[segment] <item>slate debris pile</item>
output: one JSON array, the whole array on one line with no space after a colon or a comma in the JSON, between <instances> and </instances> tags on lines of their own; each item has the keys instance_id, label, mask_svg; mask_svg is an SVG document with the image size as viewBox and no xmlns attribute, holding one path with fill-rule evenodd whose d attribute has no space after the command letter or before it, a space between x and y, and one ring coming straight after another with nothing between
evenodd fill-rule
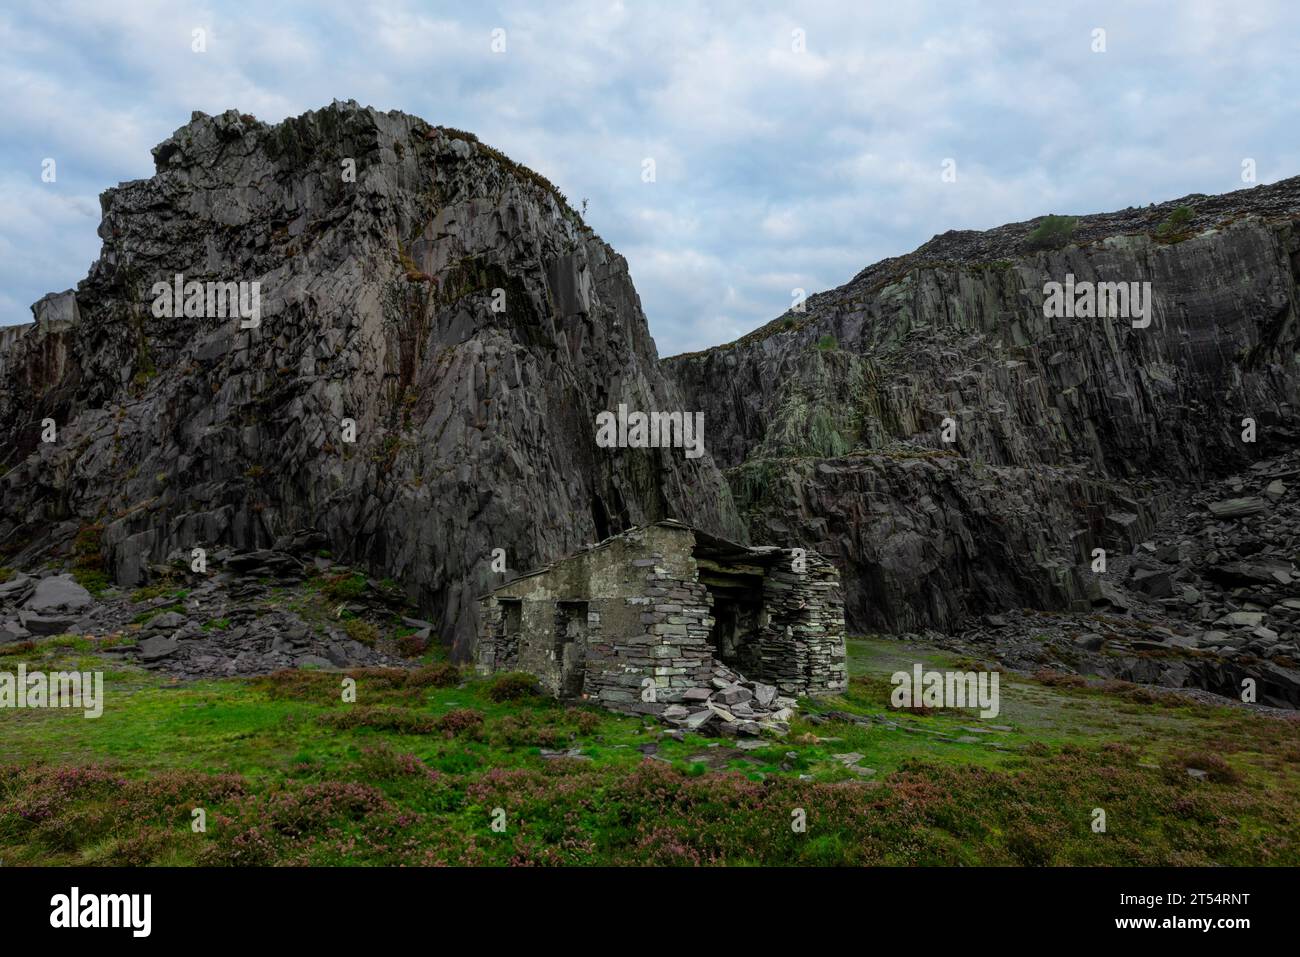
<instances>
[{"instance_id":1,"label":"slate debris pile","mask_svg":"<svg viewBox=\"0 0 1300 957\"><path fill-rule=\"evenodd\" d=\"M70 574L52 574L45 577L35 577L19 573L0 585L0 643L64 633L75 627L94 602L90 593L73 579Z\"/></svg>"},{"instance_id":2,"label":"slate debris pile","mask_svg":"<svg viewBox=\"0 0 1300 957\"><path fill-rule=\"evenodd\" d=\"M381 583L370 581L361 596L338 604L328 624L310 624L292 609L295 587L304 581L308 562L319 571L332 569L330 560L317 558L306 561L286 552L261 550L248 553L220 551L213 554L210 574L190 576L156 596L134 602L131 589L110 589L96 599L68 573L15 574L0 587L0 644L61 633L96 637L125 636L136 640L105 644L105 650L155 670L187 679L261 675L288 668L342 669L369 666L409 667L409 662L349 637L343 615L365 618L393 614ZM406 618L407 626L428 638L430 623ZM179 562L155 569L176 575Z\"/></svg>"},{"instance_id":3,"label":"slate debris pile","mask_svg":"<svg viewBox=\"0 0 1300 957\"><path fill-rule=\"evenodd\" d=\"M709 685L689 688L682 694L680 702L668 705L660 714L661 720L674 727L706 735L756 736L766 732L782 736L789 731L789 722L797 707L795 698L780 695L776 686L749 679L723 664L715 663Z\"/></svg>"},{"instance_id":4,"label":"slate debris pile","mask_svg":"<svg viewBox=\"0 0 1300 957\"><path fill-rule=\"evenodd\" d=\"M1171 688L1203 688L1232 699L1240 699L1243 679L1255 679L1258 704L1281 708L1300 708L1300 531L1300 453L1293 452L1257 462L1176 502L1153 533L1128 554L1112 555L1105 574L1092 578L1093 614L1023 611L986 615L978 624L951 638L929 633L925 640L969 650L1027 671L1043 668L1064 673L1094 674Z\"/></svg>"}]
</instances>

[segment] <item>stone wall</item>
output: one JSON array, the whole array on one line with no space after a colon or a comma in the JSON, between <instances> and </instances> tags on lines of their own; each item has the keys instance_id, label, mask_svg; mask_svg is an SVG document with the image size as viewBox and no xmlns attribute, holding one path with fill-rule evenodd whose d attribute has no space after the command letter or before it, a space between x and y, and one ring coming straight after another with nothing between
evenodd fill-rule
<instances>
[{"instance_id":1,"label":"stone wall","mask_svg":"<svg viewBox=\"0 0 1300 957\"><path fill-rule=\"evenodd\" d=\"M782 550L784 560L770 568L764 580L763 599L769 620L759 637L762 667L752 677L774 684L784 693L794 695L824 695L845 690L847 679L846 652L844 642L844 608L839 586L839 574L830 562L813 552L805 554L806 571L793 571L791 550Z\"/></svg>"},{"instance_id":2,"label":"stone wall","mask_svg":"<svg viewBox=\"0 0 1300 957\"><path fill-rule=\"evenodd\" d=\"M709 683L714 662L708 640L711 603L707 589L697 581L697 571L692 552L695 537L688 529L659 525L632 534L642 539L643 555L631 562L641 579L624 601L638 612L638 628L625 632L607 631L605 641L593 645L587 661L588 695L613 710L659 714L667 704L680 701L688 689ZM654 679L653 701L646 701L646 678Z\"/></svg>"}]
</instances>

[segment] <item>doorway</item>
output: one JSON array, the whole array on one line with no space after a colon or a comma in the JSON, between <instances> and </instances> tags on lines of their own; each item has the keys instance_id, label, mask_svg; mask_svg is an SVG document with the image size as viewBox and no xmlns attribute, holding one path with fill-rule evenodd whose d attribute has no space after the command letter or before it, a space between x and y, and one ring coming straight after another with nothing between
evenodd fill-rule
<instances>
[{"instance_id":1,"label":"doorway","mask_svg":"<svg viewBox=\"0 0 1300 957\"><path fill-rule=\"evenodd\" d=\"M575 698L582 696L585 674L585 662L588 634L588 603L584 601L559 601L557 605L554 656L559 669L557 687L560 697Z\"/></svg>"}]
</instances>

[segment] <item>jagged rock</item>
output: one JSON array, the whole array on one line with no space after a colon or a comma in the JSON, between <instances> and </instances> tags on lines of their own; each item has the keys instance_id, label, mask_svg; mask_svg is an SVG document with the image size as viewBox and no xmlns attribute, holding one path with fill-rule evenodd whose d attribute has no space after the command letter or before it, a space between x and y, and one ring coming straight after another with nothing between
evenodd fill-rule
<instances>
[{"instance_id":1,"label":"jagged rock","mask_svg":"<svg viewBox=\"0 0 1300 957\"><path fill-rule=\"evenodd\" d=\"M1172 575L1170 570L1139 570L1133 580L1133 587L1153 598L1160 598L1167 597L1173 594L1173 588Z\"/></svg>"},{"instance_id":2,"label":"jagged rock","mask_svg":"<svg viewBox=\"0 0 1300 957\"><path fill-rule=\"evenodd\" d=\"M709 710L697 711L691 712L685 720L685 726L692 730L703 732L709 724L715 720L716 716L714 710Z\"/></svg>"},{"instance_id":3,"label":"jagged rock","mask_svg":"<svg viewBox=\"0 0 1300 957\"><path fill-rule=\"evenodd\" d=\"M664 360L688 397L720 430L713 452L750 516L752 540L777 543L796 536L837 563L843 576L848 624L852 631L960 630L969 615L1026 607L1077 610L1088 593L1092 549L1125 554L1151 538L1172 484L1188 485L1261 454L1261 447L1242 444L1230 410L1261 410L1262 434L1275 451L1285 438L1300 373L1290 362L1298 332L1293 259L1300 247L1293 223L1300 209L1300 181L1189 201L1205 219L1202 234L1168 247L1149 238L1148 210L1081 217L1077 228L1094 238L1047 255L1025 254L1026 224L941 234L911 254L879 263L732 344ZM1108 319L1054 319L1044 314L1042 289L1067 275L1149 280L1164 304L1146 329ZM1264 499L1246 500L1223 513L1251 517L1270 507ZM942 440L944 419L952 421L953 442Z\"/></svg>"},{"instance_id":4,"label":"jagged rock","mask_svg":"<svg viewBox=\"0 0 1300 957\"><path fill-rule=\"evenodd\" d=\"M1091 651L1096 651L1100 650L1104 642L1103 636L1097 633L1086 633L1076 637L1076 643L1081 647Z\"/></svg>"},{"instance_id":5,"label":"jagged rock","mask_svg":"<svg viewBox=\"0 0 1300 957\"><path fill-rule=\"evenodd\" d=\"M15 575L8 581L0 584L0 603L6 603L21 604L35 590L36 580L29 576L20 573Z\"/></svg>"},{"instance_id":6,"label":"jagged rock","mask_svg":"<svg viewBox=\"0 0 1300 957\"><path fill-rule=\"evenodd\" d=\"M271 127L232 111L216 116L200 114L154 150L156 173L104 192L101 256L78 288L39 304L38 322L7 338L0 379L0 460L15 465L0 481L0 541L29 540L16 566L69 542L77 523L56 542L53 508L89 524L104 514L103 551L115 582L139 585L150 567L178 550L226 545L244 552L229 567L256 577L298 573L293 553L320 547L400 586L463 656L476 631L477 597L500 580L482 557L506 548L513 567L533 568L631 525L673 517L743 542L747 535L710 453L688 460L680 449L603 449L596 445L595 414L602 410L690 411L662 371L624 260L593 233L546 180L461 135L410 116L337 103ZM242 329L238 317L154 318L152 286L178 274L187 280L260 282L260 325ZM47 415L60 423L59 443L40 443L38 423ZM356 183L340 181L338 156L356 159ZM505 290L507 310L492 311L494 288ZM344 418L356 422L355 443L344 440Z\"/></svg>"},{"instance_id":7,"label":"jagged rock","mask_svg":"<svg viewBox=\"0 0 1300 957\"><path fill-rule=\"evenodd\" d=\"M741 685L731 685L713 694L712 700L729 706L750 700L753 696L752 692Z\"/></svg>"},{"instance_id":8,"label":"jagged rock","mask_svg":"<svg viewBox=\"0 0 1300 957\"><path fill-rule=\"evenodd\" d=\"M226 602L252 604L310 571L332 576L338 559L362 567L365 586L339 606L354 613L415 601L421 624L467 653L481 593L499 581L484 556L504 547L514 568L533 568L629 526L672 516L738 541L814 548L839 566L850 628L907 635L941 629L945 641L985 615L979 654L1236 695L1242 677L1267 678L1270 701L1296 700L1286 648L1300 625L1295 587L1300 515L1286 490L1300 463L1281 454L1296 441L1300 178L1195 201L1194 229L1178 244L1151 237L1152 225L1183 202L1079 218L1074 242L1046 252L1025 245L1031 223L941 234L910 254L879 263L734 344L659 362L624 261L594 235L549 183L464 135L408 116L340 103L269 127L238 113L198 115L154 151L155 174L104 193L101 254L83 283L34 304L35 322L0 338L0 516L4 563L21 571L0 589L5 635L130 621L111 600L51 609L27 607L41 586L21 574L79 554L73 538L103 518L102 559L119 585L186 570L191 548L207 547ZM187 598L181 646L152 663L180 674L246 674L294 662L378 661L354 642L302 634L290 615L199 635L221 612ZM707 453L599 448L593 415L623 403L634 409L702 411ZM1068 275L1152 282L1157 307L1147 327L1116 317L1059 319L1044 308L1044 285ZM765 692L724 667L701 697L681 697L686 717L733 731L778 730L794 701ZM150 304L155 282L184 278L261 283L260 321L249 328L227 316L156 318ZM1241 414L1258 419L1259 442L1240 441ZM1185 631L1222 655L1183 653ZM57 420L59 442L42 443L34 423ZM356 183L339 180L338 156L357 160ZM1065 615L1048 630L1022 608ZM1094 571L1098 549L1111 569Z\"/></svg>"}]
</instances>

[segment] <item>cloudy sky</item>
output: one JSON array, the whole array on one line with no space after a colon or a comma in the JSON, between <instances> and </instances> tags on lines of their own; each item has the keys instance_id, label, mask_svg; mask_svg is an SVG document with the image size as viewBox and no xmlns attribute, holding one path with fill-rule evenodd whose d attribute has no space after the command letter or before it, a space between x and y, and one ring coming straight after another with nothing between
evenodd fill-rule
<instances>
[{"instance_id":1,"label":"cloudy sky","mask_svg":"<svg viewBox=\"0 0 1300 957\"><path fill-rule=\"evenodd\" d=\"M1253 158L1259 183L1300 173L1300 5L1293 0L1051 0L850 0L804 4L623 2L249 2L8 0L0 21L0 324L30 321L29 305L44 293L74 286L97 254L98 194L109 185L152 174L151 148L200 110L214 114L232 107L271 122L341 99L418 114L433 123L466 129L553 180L576 205L587 198L589 224L627 257L662 356L731 340L788 309L795 286L813 292L839 285L872 261L905 252L949 228L983 228L1047 213L1084 213L1242 187L1242 161ZM57 160L57 182L41 181L45 158ZM191 50L194 29L206 29L207 52ZM656 181L642 182L644 159L655 159ZM492 51L493 30L504 30L505 52ZM956 180L942 178L947 159L955 160Z\"/></svg>"}]
</instances>

